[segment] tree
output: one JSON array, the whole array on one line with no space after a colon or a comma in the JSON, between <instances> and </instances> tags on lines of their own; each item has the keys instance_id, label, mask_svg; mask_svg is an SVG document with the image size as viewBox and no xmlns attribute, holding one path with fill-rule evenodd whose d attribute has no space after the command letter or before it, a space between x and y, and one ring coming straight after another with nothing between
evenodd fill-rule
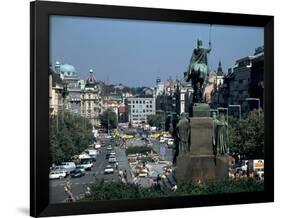
<instances>
[{"instance_id":1,"label":"tree","mask_svg":"<svg viewBox=\"0 0 281 218\"><path fill-rule=\"evenodd\" d=\"M71 160L72 157L79 154L88 147L88 145L92 143L93 136L92 131L92 126L90 122L84 118L78 115L74 115L66 111L63 111L57 115L50 117L49 128L49 142L50 148L49 146L50 152L49 151L50 159L50 165L54 163L59 165L61 162Z\"/></svg>"},{"instance_id":2,"label":"tree","mask_svg":"<svg viewBox=\"0 0 281 218\"><path fill-rule=\"evenodd\" d=\"M113 111L108 109L109 110L104 111L100 116L100 118L101 126L106 129L115 128L117 127L117 116Z\"/></svg>"},{"instance_id":3,"label":"tree","mask_svg":"<svg viewBox=\"0 0 281 218\"><path fill-rule=\"evenodd\" d=\"M264 115L262 110L255 109L249 113L246 119L240 121L236 119L232 118L229 119L229 140L230 148L231 152L239 153L243 158L250 159L256 159L264 157Z\"/></svg>"},{"instance_id":4,"label":"tree","mask_svg":"<svg viewBox=\"0 0 281 218\"><path fill-rule=\"evenodd\" d=\"M155 115L150 115L147 117L147 121L150 126L155 126L159 128L163 128L163 125L165 121L164 117L165 116L161 114L157 114Z\"/></svg>"}]
</instances>

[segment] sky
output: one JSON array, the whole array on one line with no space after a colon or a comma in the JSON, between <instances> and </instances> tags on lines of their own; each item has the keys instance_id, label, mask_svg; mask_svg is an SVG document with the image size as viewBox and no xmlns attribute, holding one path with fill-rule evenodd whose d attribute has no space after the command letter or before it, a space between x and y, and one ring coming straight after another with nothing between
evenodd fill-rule
<instances>
[{"instance_id":1,"label":"sky","mask_svg":"<svg viewBox=\"0 0 281 218\"><path fill-rule=\"evenodd\" d=\"M253 54L256 48L263 45L264 39L263 28L257 27L249 27L217 25L200 24L168 22L150 21L140 21L120 19L96 18L61 16L56 16L52 15L50 18L50 64L54 65L56 61L65 64L73 65L81 79L86 79L88 75L89 69L93 69L97 79L113 84L121 83L128 86L154 86L157 77L164 81L171 77L173 79L181 79L188 66L193 49L197 46L197 39L202 39L204 47L208 47L209 38L211 38L212 50L208 57L208 62L210 70L216 70L220 59L225 73L229 67L233 66L236 60Z\"/></svg>"}]
</instances>

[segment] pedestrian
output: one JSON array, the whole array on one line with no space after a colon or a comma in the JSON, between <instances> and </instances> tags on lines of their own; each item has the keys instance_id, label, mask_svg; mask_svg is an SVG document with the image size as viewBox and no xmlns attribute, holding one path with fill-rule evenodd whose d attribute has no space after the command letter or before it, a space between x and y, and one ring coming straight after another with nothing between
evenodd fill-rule
<instances>
[{"instance_id":1,"label":"pedestrian","mask_svg":"<svg viewBox=\"0 0 281 218\"><path fill-rule=\"evenodd\" d=\"M127 182L127 171L125 170L123 175L126 182Z\"/></svg>"},{"instance_id":2,"label":"pedestrian","mask_svg":"<svg viewBox=\"0 0 281 218\"><path fill-rule=\"evenodd\" d=\"M116 162L115 167L116 165L116 170L118 170L118 162Z\"/></svg>"}]
</instances>

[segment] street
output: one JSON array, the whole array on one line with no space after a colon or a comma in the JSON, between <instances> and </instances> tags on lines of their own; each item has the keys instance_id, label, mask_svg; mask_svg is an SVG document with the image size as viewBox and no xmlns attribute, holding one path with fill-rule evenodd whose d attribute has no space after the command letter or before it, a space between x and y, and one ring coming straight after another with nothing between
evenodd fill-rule
<instances>
[{"instance_id":1,"label":"street","mask_svg":"<svg viewBox=\"0 0 281 218\"><path fill-rule=\"evenodd\" d=\"M86 171L85 176L78 178L70 178L70 177L58 180L50 180L50 203L60 203L64 202L68 195L64 191L64 187L69 179L70 182L71 191L76 199L80 198L85 192L87 187L95 183L99 179L104 179L106 183L106 181L118 181L118 171L114 168L115 170L113 174L104 174L104 170L108 163L108 159L106 159L106 148L102 146L100 153L97 157L96 161L91 171ZM117 169L126 170L129 172L129 168L127 158L125 154L125 150L115 146L116 158L119 165ZM132 178L128 172L128 181L130 182Z\"/></svg>"},{"instance_id":2,"label":"street","mask_svg":"<svg viewBox=\"0 0 281 218\"><path fill-rule=\"evenodd\" d=\"M75 199L81 198L87 190L87 188L95 183L99 180L104 179L105 182L109 181L113 181L118 182L118 171L120 170L127 171L127 182L132 183L133 179L131 169L128 163L128 159L125 152L125 148L118 146L111 146L116 153L116 159L118 163L118 168L117 170L113 163L114 173L112 174L105 174L104 171L105 167L109 164L106 158L106 154L107 152L106 147L112 143L106 142L100 150L93 167L90 171L86 171L84 176L77 178L71 178L69 177L61 179L55 180L50 180L50 203L61 203L65 202L68 196L64 191L64 187L67 183L69 181L72 193ZM172 149L167 148L167 145L158 141L160 140L154 139L149 139L149 141L153 146L153 150L161 156L164 160L172 162L173 156ZM152 164L153 170L152 175L155 177L162 172L163 164ZM141 178L139 184L145 187L147 186L149 178ZM130 143L136 145L142 140L138 139L136 140L131 140Z\"/></svg>"}]
</instances>

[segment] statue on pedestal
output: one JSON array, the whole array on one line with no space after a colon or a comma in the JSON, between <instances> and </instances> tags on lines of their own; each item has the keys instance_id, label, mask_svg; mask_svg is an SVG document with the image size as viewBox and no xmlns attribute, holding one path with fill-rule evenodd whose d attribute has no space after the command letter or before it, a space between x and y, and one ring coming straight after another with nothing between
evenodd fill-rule
<instances>
[{"instance_id":1,"label":"statue on pedestal","mask_svg":"<svg viewBox=\"0 0 281 218\"><path fill-rule=\"evenodd\" d=\"M224 114L220 114L218 120L215 113L213 113L213 121L214 125L213 132L213 139L214 153L216 154L225 155L223 154L227 153L228 143L228 135L227 133L228 123L226 122Z\"/></svg>"},{"instance_id":2,"label":"statue on pedestal","mask_svg":"<svg viewBox=\"0 0 281 218\"><path fill-rule=\"evenodd\" d=\"M201 40L197 40L197 48L194 49L192 54L187 72L186 72L183 80L187 82L191 80L193 89L194 89L193 98L193 103L202 103L203 101L202 92L203 94L203 86L205 83L207 79L208 73L208 65L207 56L209 52L210 54L211 48L211 42L209 42L209 48L204 48Z\"/></svg>"},{"instance_id":3,"label":"statue on pedestal","mask_svg":"<svg viewBox=\"0 0 281 218\"><path fill-rule=\"evenodd\" d=\"M180 119L177 125L177 133L179 141L179 155L183 155L189 152L190 152L190 122L188 118L186 113L182 113L180 117Z\"/></svg>"}]
</instances>

